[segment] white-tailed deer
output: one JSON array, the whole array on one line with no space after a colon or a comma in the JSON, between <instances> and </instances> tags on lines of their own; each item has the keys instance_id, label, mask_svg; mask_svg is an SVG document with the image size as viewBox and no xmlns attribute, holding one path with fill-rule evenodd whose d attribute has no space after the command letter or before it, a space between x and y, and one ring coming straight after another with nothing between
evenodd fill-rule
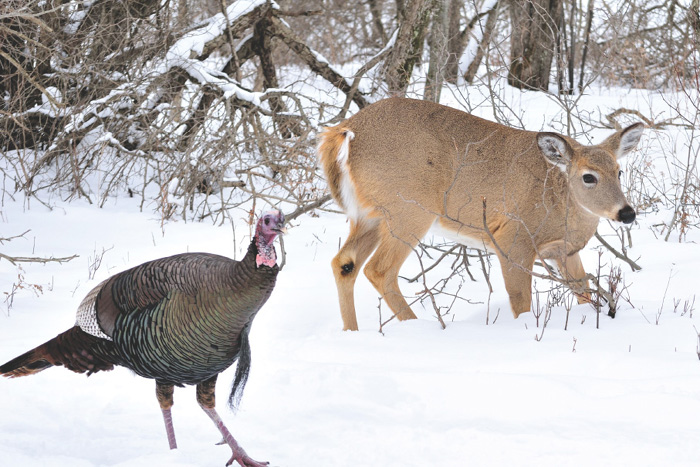
<instances>
[{"instance_id":1,"label":"white-tailed deer","mask_svg":"<svg viewBox=\"0 0 700 467\"><path fill-rule=\"evenodd\" d=\"M595 233L600 217L631 224L635 218L635 211L627 202L621 190L617 160L635 148L645 127L640 122L614 134L598 145L584 146L568 137L554 133L518 130L482 119L452 108L429 102L402 98L391 98L372 104L337 126L325 129L320 136L319 156L333 197L350 219L350 236L332 261L344 330L358 330L354 301L354 284L359 270L375 250L365 269L366 275L399 320L416 318L400 291L397 278L401 266L413 249L431 228L460 243L485 248L495 253L499 258L514 317L531 309L531 271L536 258L556 260L560 272L569 280L582 281L586 275L578 253Z\"/></svg>"}]
</instances>

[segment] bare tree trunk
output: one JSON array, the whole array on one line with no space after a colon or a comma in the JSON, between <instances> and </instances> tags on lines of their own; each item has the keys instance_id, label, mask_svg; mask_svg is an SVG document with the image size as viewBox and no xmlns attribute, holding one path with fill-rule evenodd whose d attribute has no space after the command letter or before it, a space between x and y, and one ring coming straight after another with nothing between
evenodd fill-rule
<instances>
[{"instance_id":1,"label":"bare tree trunk","mask_svg":"<svg viewBox=\"0 0 700 467\"><path fill-rule=\"evenodd\" d=\"M464 3L463 0L449 0L448 13L448 37L447 46L448 60L445 71L445 80L456 85L459 73L458 64L466 43L460 30L461 9Z\"/></svg>"},{"instance_id":2,"label":"bare tree trunk","mask_svg":"<svg viewBox=\"0 0 700 467\"><path fill-rule=\"evenodd\" d=\"M381 4L380 0L368 0L369 7L372 18L372 22L375 34L377 35L382 44L385 44L388 40L387 34L386 34L381 17Z\"/></svg>"},{"instance_id":3,"label":"bare tree trunk","mask_svg":"<svg viewBox=\"0 0 700 467\"><path fill-rule=\"evenodd\" d=\"M189 0L178 0L177 11L177 19L179 27L184 29L189 24L191 24L189 16Z\"/></svg>"},{"instance_id":4,"label":"bare tree trunk","mask_svg":"<svg viewBox=\"0 0 700 467\"><path fill-rule=\"evenodd\" d=\"M430 59L423 99L439 103L441 90L444 80L445 67L447 60L447 42L448 26L449 0L437 0L433 20L429 41L430 51Z\"/></svg>"},{"instance_id":5,"label":"bare tree trunk","mask_svg":"<svg viewBox=\"0 0 700 467\"><path fill-rule=\"evenodd\" d=\"M565 82L566 82L565 71L565 58L567 55L567 48L568 42L567 31L563 15L559 19L558 30L560 33L556 41L555 66L558 94L569 94Z\"/></svg>"},{"instance_id":6,"label":"bare tree trunk","mask_svg":"<svg viewBox=\"0 0 700 467\"><path fill-rule=\"evenodd\" d=\"M255 24L252 46L255 53L259 58L260 62L260 67L263 77L263 89L278 88L279 84L277 77L276 68L272 58L273 53L272 36L269 32L270 26L270 22L267 18L263 18ZM279 97L274 97L270 99L271 109L274 113L282 112L286 111L284 104Z\"/></svg>"},{"instance_id":7,"label":"bare tree trunk","mask_svg":"<svg viewBox=\"0 0 700 467\"><path fill-rule=\"evenodd\" d=\"M562 0L510 0L511 26L512 30L511 39L511 61L508 78L508 83L512 86L522 89L543 90L548 89L552 61L555 53L558 34L558 27L562 13Z\"/></svg>"},{"instance_id":8,"label":"bare tree trunk","mask_svg":"<svg viewBox=\"0 0 700 467\"><path fill-rule=\"evenodd\" d=\"M568 25L564 12L564 6L562 6L562 14L559 19L559 37L557 41L557 46L556 63L558 82L558 90L560 94L573 94L574 90L574 73L576 49L576 32L575 28L576 10L576 0L570 0L571 8L568 18Z\"/></svg>"},{"instance_id":9,"label":"bare tree trunk","mask_svg":"<svg viewBox=\"0 0 700 467\"><path fill-rule=\"evenodd\" d=\"M385 79L390 93L394 95L404 95L415 65L419 61L425 37L427 26L435 0L407 0L403 5L403 13L398 16L404 18L400 22L395 43L385 63Z\"/></svg>"},{"instance_id":10,"label":"bare tree trunk","mask_svg":"<svg viewBox=\"0 0 700 467\"><path fill-rule=\"evenodd\" d=\"M484 25L483 34L475 55L463 76L465 82L472 84L479 67L488 49L494 29L496 24L500 9L499 7L501 2L499 0L488 13L486 24ZM475 26L480 28L480 23Z\"/></svg>"},{"instance_id":11,"label":"bare tree trunk","mask_svg":"<svg viewBox=\"0 0 700 467\"><path fill-rule=\"evenodd\" d=\"M694 41L696 49L700 50L700 0L693 0L689 13L689 20L691 24L694 34Z\"/></svg>"},{"instance_id":12,"label":"bare tree trunk","mask_svg":"<svg viewBox=\"0 0 700 467\"><path fill-rule=\"evenodd\" d=\"M593 13L594 9L594 0L589 0L588 5L585 29L584 42L582 47L582 51L580 71L579 81L578 86L580 94L583 92L584 82L584 76L585 66L588 50L592 26Z\"/></svg>"},{"instance_id":13,"label":"bare tree trunk","mask_svg":"<svg viewBox=\"0 0 700 467\"><path fill-rule=\"evenodd\" d=\"M270 19L263 18L255 24L252 47L256 54L260 60L260 67L263 77L263 85L264 89L275 89L279 87L275 65L272 59L273 51L272 36L269 32L270 26ZM272 96L270 99L270 107L273 117L283 137L287 138L291 137L291 133L288 122L286 122L283 115L287 110L283 100L277 96Z\"/></svg>"},{"instance_id":14,"label":"bare tree trunk","mask_svg":"<svg viewBox=\"0 0 700 467\"><path fill-rule=\"evenodd\" d=\"M490 7L486 1L481 4L480 9L468 23L464 30L459 31L462 2L458 0L451 0L449 18L448 61L445 74L445 80L456 85L461 74L468 83L472 81L489 43L497 20L500 1L492 2ZM468 64L464 63L465 51L469 44L470 38L478 35L479 46L474 57L470 58ZM475 35L475 28L481 28L480 21L482 17L488 15L487 22L483 30L479 29Z\"/></svg>"},{"instance_id":15,"label":"bare tree trunk","mask_svg":"<svg viewBox=\"0 0 700 467\"><path fill-rule=\"evenodd\" d=\"M400 22L404 20L405 16L405 10L406 8L405 3L407 3L403 0L396 0L396 2L397 20ZM412 0L406 0L410 2Z\"/></svg>"},{"instance_id":16,"label":"bare tree trunk","mask_svg":"<svg viewBox=\"0 0 700 467\"><path fill-rule=\"evenodd\" d=\"M569 45L568 63L569 83L569 92L573 94L574 86L574 67L576 51L576 33L575 29L576 7L576 0L571 0L571 11L569 21L569 34L570 38Z\"/></svg>"}]
</instances>

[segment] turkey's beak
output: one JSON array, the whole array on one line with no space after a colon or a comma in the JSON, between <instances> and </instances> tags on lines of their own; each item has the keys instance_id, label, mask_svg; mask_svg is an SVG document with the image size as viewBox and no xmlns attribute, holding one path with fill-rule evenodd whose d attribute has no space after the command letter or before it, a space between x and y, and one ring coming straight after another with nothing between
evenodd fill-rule
<instances>
[{"instance_id":1,"label":"turkey's beak","mask_svg":"<svg viewBox=\"0 0 700 467\"><path fill-rule=\"evenodd\" d=\"M278 216L276 220L276 225L274 229L272 229L273 231L278 233L278 234L282 235L287 233L287 230L285 226L284 227L285 221L285 214L280 211L278 211Z\"/></svg>"}]
</instances>

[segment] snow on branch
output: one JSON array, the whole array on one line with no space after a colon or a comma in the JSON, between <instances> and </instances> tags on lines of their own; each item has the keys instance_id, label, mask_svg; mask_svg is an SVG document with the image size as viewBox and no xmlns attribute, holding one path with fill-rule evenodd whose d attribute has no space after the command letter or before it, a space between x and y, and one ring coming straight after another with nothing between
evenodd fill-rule
<instances>
[{"instance_id":1,"label":"snow on branch","mask_svg":"<svg viewBox=\"0 0 700 467\"><path fill-rule=\"evenodd\" d=\"M21 61L25 49L7 49L19 71L14 79L36 93L12 96L12 107L5 118L12 131L4 147L26 151L14 153L11 164L22 169L17 185L31 194L57 189L103 204L109 195L127 189L130 196L140 195L145 202L157 185L157 205L165 219L180 211L184 219L190 216L223 218L229 207L257 199L270 203L284 202L301 214L326 202L316 169L314 150L314 131L324 111L315 85L300 91L277 80L280 69L274 48L283 44L298 56L298 67L312 72L347 95L344 109L352 103L361 108L369 104L359 86L360 78L386 54L383 50L353 76L346 77L279 17L286 15L275 2L264 0L238 0L208 19L189 26L159 10L138 11L137 17L126 2L103 0L86 7L58 12L62 34L48 39L45 50L61 50L60 57L47 51L46 72L40 75ZM109 22L109 8L117 8L133 21Z\"/></svg>"},{"instance_id":2,"label":"snow on branch","mask_svg":"<svg viewBox=\"0 0 700 467\"><path fill-rule=\"evenodd\" d=\"M235 38L239 37L242 32L255 24L259 19L268 14L271 9L280 9L276 3L268 0L241 0L233 3L227 8L226 13L219 13L213 16L204 24L186 34L173 45L166 55L166 59L189 58L206 58L215 50L224 45L228 39L229 32Z\"/></svg>"}]
</instances>

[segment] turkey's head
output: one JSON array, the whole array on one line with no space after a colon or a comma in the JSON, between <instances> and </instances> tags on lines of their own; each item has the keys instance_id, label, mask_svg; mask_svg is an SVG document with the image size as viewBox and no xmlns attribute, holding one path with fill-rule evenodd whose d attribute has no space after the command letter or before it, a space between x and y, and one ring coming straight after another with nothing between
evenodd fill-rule
<instances>
[{"instance_id":1,"label":"turkey's head","mask_svg":"<svg viewBox=\"0 0 700 467\"><path fill-rule=\"evenodd\" d=\"M255 236L258 253L256 257L256 263L258 267L262 265L273 267L276 263L276 254L273 243L277 235L286 233L284 226L285 219L283 213L278 210L271 210L263 213L257 223Z\"/></svg>"}]
</instances>

